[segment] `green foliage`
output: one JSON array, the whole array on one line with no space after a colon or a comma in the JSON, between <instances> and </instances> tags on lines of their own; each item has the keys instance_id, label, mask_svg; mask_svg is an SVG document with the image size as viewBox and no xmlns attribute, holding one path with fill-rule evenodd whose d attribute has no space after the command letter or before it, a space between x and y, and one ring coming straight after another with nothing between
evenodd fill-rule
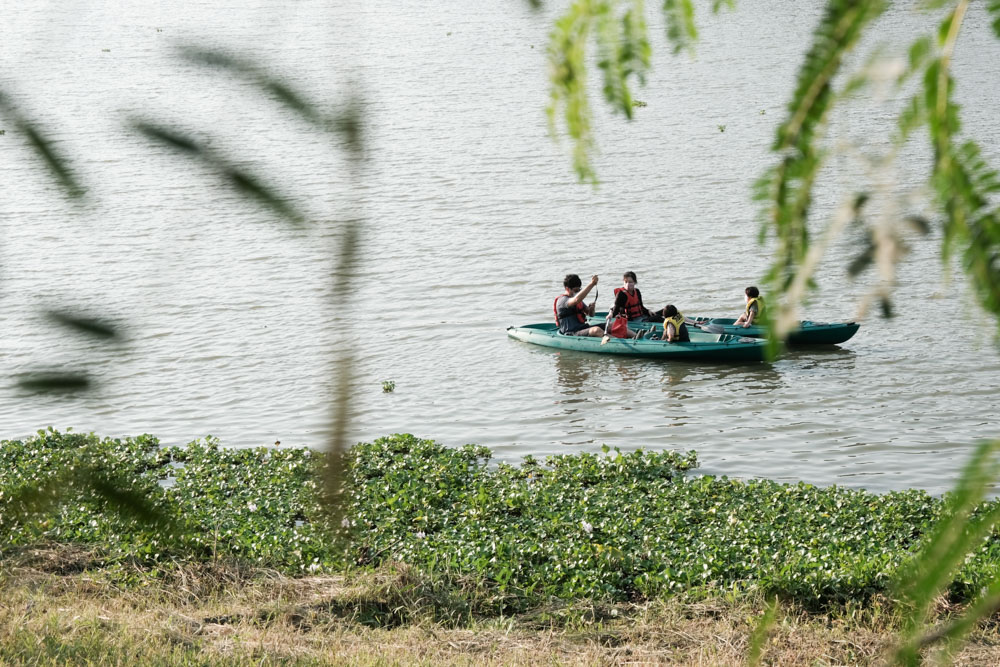
<instances>
[{"instance_id":1,"label":"green foliage","mask_svg":"<svg viewBox=\"0 0 1000 667\"><path fill-rule=\"evenodd\" d=\"M764 204L764 225L761 232L762 240L770 230L779 241L774 261L765 281L773 288L782 290L788 287L804 258L809 246L807 221L812 201L812 188L822 164L825 153L817 142L831 109L837 98L832 86L846 56L858 42L865 28L885 10L885 4L880 0L829 0L823 17L813 34L813 42L798 73L795 91L788 105L787 116L778 128L772 150L780 155L780 163L765 173L755 186L755 198Z\"/></svg>"},{"instance_id":2,"label":"green foliage","mask_svg":"<svg viewBox=\"0 0 1000 667\"><path fill-rule=\"evenodd\" d=\"M561 108L564 122L573 144L573 166L581 180L597 181L590 163L590 157L595 147L591 128L592 118L587 92L587 48L590 37L595 38L599 67L603 74L603 94L614 110L631 119L633 105L629 79L633 76L642 84L649 65L650 47L648 41L643 0L575 0L566 13L557 21L550 38L548 53L550 68L550 103L547 110L551 127L554 133L556 115Z\"/></svg>"},{"instance_id":3,"label":"green foliage","mask_svg":"<svg viewBox=\"0 0 1000 667\"><path fill-rule=\"evenodd\" d=\"M394 391L395 387L395 382L390 380L382 382L382 389L384 393L390 393Z\"/></svg>"},{"instance_id":4,"label":"green foliage","mask_svg":"<svg viewBox=\"0 0 1000 667\"><path fill-rule=\"evenodd\" d=\"M508 608L553 598L641 599L687 591L760 591L815 607L869 599L892 591L895 579L926 580L925 571L912 565L916 552L933 554L921 562L942 563L929 590L944 590L956 600L977 600L983 587L999 595L1000 539L992 530L1000 502L980 503L982 489L996 465L983 465L978 489L937 500L918 490L877 495L862 491L687 475L697 464L694 454L637 451L553 456L541 462L527 456L521 466L489 465L490 450L470 444L455 450L404 434L357 445L349 454L346 527L350 540L338 539L319 498L327 459L302 448L225 449L211 437L180 447L163 447L150 435L114 440L49 430L25 440L0 442L0 554L47 541L95 546L105 565L134 562L154 569L185 561L236 560L293 574L401 562L429 573L481 582ZM934 528L941 515L953 518L945 528ZM940 534L951 536L942 552Z\"/></svg>"},{"instance_id":5,"label":"green foliage","mask_svg":"<svg viewBox=\"0 0 1000 667\"><path fill-rule=\"evenodd\" d=\"M919 664L919 649L925 642L921 641L924 627L933 602L949 584L961 566L993 530L1000 517L1000 504L981 505L982 500L1000 475L1000 460L996 457L1000 448L1000 441L981 445L967 465L954 491L947 496L942 511L942 519L934 526L921 550L904 570L906 577L899 583L907 610L899 649L893 659L900 664ZM969 617L954 624L950 631L942 634L941 638L960 639L980 616L982 611L977 604ZM983 599L990 601L986 606L994 608L1000 600L997 595L1000 588L994 580L991 585ZM994 565L994 573L999 569Z\"/></svg>"},{"instance_id":6,"label":"green foliage","mask_svg":"<svg viewBox=\"0 0 1000 667\"><path fill-rule=\"evenodd\" d=\"M989 13L992 19L992 27L994 32L997 37L1000 37L1000 0L989 0L987 7Z\"/></svg>"},{"instance_id":7,"label":"green foliage","mask_svg":"<svg viewBox=\"0 0 1000 667\"><path fill-rule=\"evenodd\" d=\"M150 566L178 559L234 558L295 573L332 566L333 551L317 508L315 457L304 449L222 449L210 438L181 447L162 448L153 436L103 440L91 434L64 434L50 430L25 440L0 442L0 551L41 542L77 543L100 546L108 564L132 560Z\"/></svg>"},{"instance_id":8,"label":"green foliage","mask_svg":"<svg viewBox=\"0 0 1000 667\"><path fill-rule=\"evenodd\" d=\"M399 560L438 571L476 574L520 596L632 599L700 588L723 590L759 589L814 605L865 599L889 591L896 572L906 563L941 511L942 503L917 490L880 496L846 489L684 476L696 463L693 454L637 452L549 457L543 464L528 456L521 467L487 466L489 451L472 445L454 451L411 436L394 436L356 447L352 455L353 496L349 514L356 531L353 549L357 561L374 564ZM953 593L967 597L994 573L1000 549L991 541L954 577Z\"/></svg>"},{"instance_id":9,"label":"green foliage","mask_svg":"<svg viewBox=\"0 0 1000 667\"><path fill-rule=\"evenodd\" d=\"M698 34L694 19L694 9L692 0L664 0L663 10L666 21L666 27L668 40L673 46L673 50L675 54L683 50L693 51L695 41L697 40ZM716 1L713 6L713 11L718 11L721 2Z\"/></svg>"}]
</instances>

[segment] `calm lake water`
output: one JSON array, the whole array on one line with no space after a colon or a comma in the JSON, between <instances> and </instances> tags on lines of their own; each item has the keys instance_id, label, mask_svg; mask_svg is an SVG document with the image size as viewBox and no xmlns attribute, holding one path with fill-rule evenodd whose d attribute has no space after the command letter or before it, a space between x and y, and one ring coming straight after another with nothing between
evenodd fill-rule
<instances>
[{"instance_id":1,"label":"calm lake water","mask_svg":"<svg viewBox=\"0 0 1000 667\"><path fill-rule=\"evenodd\" d=\"M819 11L820 3L741 4L738 12L700 15L701 39L696 56L670 56L657 10L650 8L654 68L631 123L596 105L599 188L576 183L566 146L546 135L546 35L560 3L537 15L517 0L471 5L464 1L269 2L248 0L135 7L107 1L26 4L6 13L0 49L0 87L49 133L89 190L82 205L67 201L7 117L0 145L0 438L22 437L48 425L115 436L148 432L173 445L211 434L231 446L324 444L329 434L335 358L349 349L355 356L351 441L404 431L452 445L489 445L500 460L616 447L697 450L705 473L886 489L946 490L976 442L999 435L1000 364L991 322L976 308L960 271L943 272L937 239L910 238L911 252L898 274L894 320L866 314L859 334L839 348L790 352L774 363L749 366L684 364L561 353L508 340L506 326L548 320L565 272L601 275L599 307L608 307L623 270L633 269L648 304L676 303L686 314L736 316L745 286L759 281L769 260L759 246L750 184L773 161L768 149ZM834 117L829 136L841 150L831 160L813 210L817 233L844 196L861 189L889 194L874 210L923 211L921 183L929 167L927 150L913 145L890 172L872 172L865 158L883 154L904 91L860 99ZM324 138L249 83L177 58L179 43L225 48L247 56L333 111L354 91L362 93L366 172L353 181L339 139ZM991 164L1000 165L996 108L1000 53L981 3L971 7L955 59L965 130L980 141ZM242 199L207 169L143 138L127 126L136 117L170 125L207 141L212 149L279 186L314 222L296 229ZM818 273L820 288L803 312L813 320L853 319L877 278L846 279L845 265L858 250L854 231L833 245ZM31 371L68 368L90 372L97 388L76 397L32 396L17 388L16 378ZM113 346L66 333L44 317L54 307L108 317L126 326L126 342ZM890 55L931 24L906 4L889 12L864 51L884 42ZM332 270L345 219L362 219L361 246L349 293Z\"/></svg>"}]
</instances>

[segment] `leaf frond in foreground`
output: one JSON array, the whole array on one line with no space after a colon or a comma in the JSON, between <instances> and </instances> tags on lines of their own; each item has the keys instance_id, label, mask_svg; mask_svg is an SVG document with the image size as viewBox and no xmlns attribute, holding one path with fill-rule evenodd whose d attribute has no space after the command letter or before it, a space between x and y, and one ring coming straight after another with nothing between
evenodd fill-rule
<instances>
[{"instance_id":1,"label":"leaf frond in foreground","mask_svg":"<svg viewBox=\"0 0 1000 667\"><path fill-rule=\"evenodd\" d=\"M668 41L672 44L673 52L677 54L684 50L693 51L698 34L694 19L694 8L692 0L664 0L663 11L666 23L666 32ZM713 6L713 11L718 11L719 4L718 0Z\"/></svg>"},{"instance_id":2,"label":"leaf frond in foreground","mask_svg":"<svg viewBox=\"0 0 1000 667\"><path fill-rule=\"evenodd\" d=\"M92 317L61 310L47 311L47 316L52 320L75 331L93 336L97 338L109 340L119 338L119 331L115 325L101 318Z\"/></svg>"},{"instance_id":3,"label":"leaf frond in foreground","mask_svg":"<svg viewBox=\"0 0 1000 667\"><path fill-rule=\"evenodd\" d=\"M603 94L614 110L631 119L633 106L629 79L635 77L642 83L649 66L649 48L643 0L575 0L566 12L557 20L549 39L548 56L550 75L550 100L547 110L551 134L556 135L556 118L560 115L572 144L573 166L580 180L596 183L596 175L591 164L591 157L596 148L592 130L592 116L587 89L587 56L589 39L595 38L599 66L603 74Z\"/></svg>"},{"instance_id":4,"label":"leaf frond in foreground","mask_svg":"<svg viewBox=\"0 0 1000 667\"><path fill-rule=\"evenodd\" d=\"M27 137L30 146L46 166L48 170L67 196L73 199L79 199L85 194L86 190L81 184L69 162L55 147L52 142L38 124L29 119L10 98L7 94L0 90L0 111L9 117L19 131Z\"/></svg>"},{"instance_id":5,"label":"leaf frond in foreground","mask_svg":"<svg viewBox=\"0 0 1000 667\"><path fill-rule=\"evenodd\" d=\"M289 83L269 73L265 69L249 59L218 49L187 45L179 48L181 57L193 63L225 70L249 80L261 90L311 123L323 126L328 125L326 117L318 107L306 99L305 95L294 89Z\"/></svg>"},{"instance_id":6,"label":"leaf frond in foreground","mask_svg":"<svg viewBox=\"0 0 1000 667\"><path fill-rule=\"evenodd\" d=\"M177 130L145 121L133 121L133 127L148 138L188 154L197 159L214 171L239 193L264 206L295 226L303 225L306 218L290 201L278 194L273 187L265 184L262 179L209 150L195 139Z\"/></svg>"},{"instance_id":7,"label":"leaf frond in foreground","mask_svg":"<svg viewBox=\"0 0 1000 667\"><path fill-rule=\"evenodd\" d=\"M798 72L796 89L788 105L786 117L778 128L772 150L779 154L780 163L765 173L755 186L755 198L763 202L761 240L773 233L778 242L774 261L764 280L780 293L789 287L809 247L808 217L812 202L812 188L823 162L824 152L819 145L819 135L837 98L833 86L834 79L841 70L846 55L854 49L865 29L886 9L883 0L829 0L824 14L814 32L812 44Z\"/></svg>"},{"instance_id":8,"label":"leaf frond in foreground","mask_svg":"<svg viewBox=\"0 0 1000 667\"><path fill-rule=\"evenodd\" d=\"M941 515L922 547L909 566L902 568L899 587L901 597L907 608L900 644L891 660L895 664L911 665L919 662L919 649L926 643L921 640L932 603L944 590L966 559L992 532L1000 517L1000 505L993 503L977 514L977 509L988 491L1000 477L1000 440L981 444L966 465L954 491L947 494ZM995 594L987 591L986 600Z\"/></svg>"},{"instance_id":9,"label":"leaf frond in foreground","mask_svg":"<svg viewBox=\"0 0 1000 667\"><path fill-rule=\"evenodd\" d=\"M30 373L20 378L17 383L20 388L29 392L38 394L53 393L70 393L87 390L91 387L91 380L89 376L81 372L39 371Z\"/></svg>"}]
</instances>

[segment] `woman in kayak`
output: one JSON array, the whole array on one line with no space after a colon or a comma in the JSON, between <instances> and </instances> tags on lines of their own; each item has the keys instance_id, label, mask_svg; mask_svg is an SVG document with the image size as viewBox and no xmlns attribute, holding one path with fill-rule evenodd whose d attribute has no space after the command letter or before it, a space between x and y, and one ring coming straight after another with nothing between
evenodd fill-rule
<instances>
[{"instance_id":1,"label":"woman in kayak","mask_svg":"<svg viewBox=\"0 0 1000 667\"><path fill-rule=\"evenodd\" d=\"M641 293L637 287L637 278L634 271L626 271L623 276L623 287L614 289L615 302L610 314L610 319L624 315L629 321L642 321L650 316L650 312L644 306Z\"/></svg>"},{"instance_id":2,"label":"woman in kayak","mask_svg":"<svg viewBox=\"0 0 1000 667\"><path fill-rule=\"evenodd\" d=\"M594 274L586 287L581 288L582 282L577 274L568 274L564 280L564 292L555 299L553 306L555 317L560 333L567 335L586 336L595 336L600 337L604 335L604 328L600 326L587 326L587 317L594 314L596 301L588 307L583 301L591 290L598 282L598 276Z\"/></svg>"},{"instance_id":3,"label":"woman in kayak","mask_svg":"<svg viewBox=\"0 0 1000 667\"><path fill-rule=\"evenodd\" d=\"M746 304L744 312L740 316L733 324L746 328L750 326L759 319L764 306L762 298L756 285L745 288L745 300Z\"/></svg>"}]
</instances>

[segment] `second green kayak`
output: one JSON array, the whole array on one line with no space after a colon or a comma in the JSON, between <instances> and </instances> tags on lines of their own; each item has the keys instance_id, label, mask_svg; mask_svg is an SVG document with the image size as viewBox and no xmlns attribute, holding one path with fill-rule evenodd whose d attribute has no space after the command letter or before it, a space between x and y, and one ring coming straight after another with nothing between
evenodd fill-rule
<instances>
[{"instance_id":1,"label":"second green kayak","mask_svg":"<svg viewBox=\"0 0 1000 667\"><path fill-rule=\"evenodd\" d=\"M787 342L791 345L833 345L842 343L848 340L858 331L860 324L855 322L843 322L825 323L805 320L800 322L798 327L789 333ZM701 321L701 329L710 333L731 335L755 338L766 338L767 328L753 325L746 328L734 325L735 319L729 318L690 318ZM634 330L640 328L662 328L662 323L652 323L633 321L628 324ZM599 312L587 320L592 324L603 325L607 314ZM694 330L696 326L688 324L689 330Z\"/></svg>"}]
</instances>

